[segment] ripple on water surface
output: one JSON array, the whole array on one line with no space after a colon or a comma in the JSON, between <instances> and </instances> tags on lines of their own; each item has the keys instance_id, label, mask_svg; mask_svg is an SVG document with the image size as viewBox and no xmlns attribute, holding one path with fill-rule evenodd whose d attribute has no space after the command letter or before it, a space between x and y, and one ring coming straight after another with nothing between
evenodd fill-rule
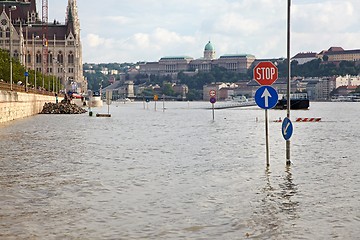
<instances>
[{"instance_id":1,"label":"ripple on water surface","mask_svg":"<svg viewBox=\"0 0 360 240\"><path fill-rule=\"evenodd\" d=\"M354 144L360 140L356 133L359 104L336 103L311 103L310 111L292 111L292 117L322 117L322 123L294 123L294 134L291 140L291 153L293 164L289 169L285 165L285 143L281 135L281 124L270 121L270 169L265 169L264 111L256 108L217 110L213 122L211 110L205 109L209 103L166 103L166 111L155 111L150 103L148 109L143 109L142 103L111 105L111 118L90 117L86 114L66 116L42 115L14 122L0 129L0 220L0 239L254 239L355 239L359 236L360 209L359 176L360 162L357 161L360 151ZM269 119L277 119L285 115L284 111L270 110ZM106 107L93 111L106 112Z\"/></svg>"}]
</instances>

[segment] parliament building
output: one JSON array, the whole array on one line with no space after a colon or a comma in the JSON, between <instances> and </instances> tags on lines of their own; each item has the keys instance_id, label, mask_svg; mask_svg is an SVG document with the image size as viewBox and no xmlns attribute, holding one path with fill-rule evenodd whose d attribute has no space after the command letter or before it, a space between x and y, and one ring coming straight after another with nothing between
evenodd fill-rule
<instances>
[{"instance_id":1,"label":"parliament building","mask_svg":"<svg viewBox=\"0 0 360 240\"><path fill-rule=\"evenodd\" d=\"M58 81L63 85L66 91L72 91L82 93L87 92L87 82L83 76L82 57L82 47L80 37L80 26L76 0L68 0L66 12L65 23L61 23L56 20L52 22L44 21L44 16L41 20L37 11L36 0L24 0L0 1L2 5L2 11L0 17L0 48L11 51L10 55L14 58L18 59L26 68L34 70L43 74L55 76ZM41 6L43 10L47 10L47 6ZM12 43L10 48L10 40Z\"/></svg>"}]
</instances>

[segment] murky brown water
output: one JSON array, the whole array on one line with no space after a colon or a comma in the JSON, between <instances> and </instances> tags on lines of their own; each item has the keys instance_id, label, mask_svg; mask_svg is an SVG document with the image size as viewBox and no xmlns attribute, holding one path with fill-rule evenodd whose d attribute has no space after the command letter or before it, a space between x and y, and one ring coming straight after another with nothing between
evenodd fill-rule
<instances>
[{"instance_id":1,"label":"murky brown water","mask_svg":"<svg viewBox=\"0 0 360 240\"><path fill-rule=\"evenodd\" d=\"M360 234L360 192L359 103L312 103L310 111L292 111L292 117L322 117L322 123L294 123L291 151L293 164L289 169L285 165L285 143L281 135L281 124L270 122L270 169L265 169L264 111L257 108L217 110L213 123L211 111L198 108L207 103L166 103L167 111L154 111L151 102L149 110L144 110L142 103L113 104L110 109L112 118L99 118L82 115L40 115L0 126L0 239L232 239L358 239ZM269 114L272 120L285 116L287 112L271 110ZM102 109L93 112L108 112L106 106Z\"/></svg>"}]
</instances>

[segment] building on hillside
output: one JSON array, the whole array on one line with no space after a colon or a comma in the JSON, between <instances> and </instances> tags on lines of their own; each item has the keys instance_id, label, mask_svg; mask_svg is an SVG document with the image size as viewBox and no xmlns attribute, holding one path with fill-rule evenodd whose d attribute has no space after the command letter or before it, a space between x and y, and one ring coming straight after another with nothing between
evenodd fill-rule
<instances>
[{"instance_id":1,"label":"building on hillside","mask_svg":"<svg viewBox=\"0 0 360 240\"><path fill-rule=\"evenodd\" d=\"M225 68L231 71L242 73L246 73L251 66L255 60L255 56L248 54L231 54L220 56L220 58L216 59L216 52L213 44L209 41L205 46L202 58L197 59L187 56L177 56L165 57L161 58L158 62L145 62L140 64L140 74L169 75L175 78L178 73L182 71L186 74L192 74L201 71L207 72L212 70L216 66Z\"/></svg>"},{"instance_id":2,"label":"building on hillside","mask_svg":"<svg viewBox=\"0 0 360 240\"><path fill-rule=\"evenodd\" d=\"M53 75L60 81L67 91L72 91L76 85L76 91L81 92L87 92L87 82L83 76L82 55L82 48L80 36L80 25L76 0L69 0L67 5L65 23L63 24L55 20L51 23L43 24L37 11L36 0L20 0L12 1L0 0L3 7L0 17L0 48L10 51L10 32L11 30L12 49L10 54L14 58L18 59L27 68L35 70L44 74ZM9 12L11 6L15 6L11 11L11 22Z\"/></svg>"},{"instance_id":3,"label":"building on hillside","mask_svg":"<svg viewBox=\"0 0 360 240\"><path fill-rule=\"evenodd\" d=\"M291 61L297 61L299 65L301 65L307 62L309 62L315 59L318 59L317 53L313 52L308 52L306 53L300 53L296 54L292 59L291 57Z\"/></svg>"},{"instance_id":4,"label":"building on hillside","mask_svg":"<svg viewBox=\"0 0 360 240\"><path fill-rule=\"evenodd\" d=\"M328 57L327 61L331 62L342 61L360 61L360 49L350 50L344 50L343 48L339 47L332 47L327 50L328 51L323 51L318 55L321 56L322 59L324 55Z\"/></svg>"},{"instance_id":5,"label":"building on hillside","mask_svg":"<svg viewBox=\"0 0 360 240\"><path fill-rule=\"evenodd\" d=\"M346 50L345 50L341 47L331 47L327 50L324 50L319 53L318 54L313 52L301 53L296 54L291 60L292 61L296 60L298 63L300 65L313 60L316 59L326 60L328 62L332 62L336 64L337 65L342 61L349 61L360 62L360 49Z\"/></svg>"},{"instance_id":6,"label":"building on hillside","mask_svg":"<svg viewBox=\"0 0 360 240\"><path fill-rule=\"evenodd\" d=\"M220 56L220 58L216 60L215 65L226 68L228 70L241 73L247 73L247 70L251 67L253 62L255 61L255 56L248 54L230 54L226 55Z\"/></svg>"}]
</instances>

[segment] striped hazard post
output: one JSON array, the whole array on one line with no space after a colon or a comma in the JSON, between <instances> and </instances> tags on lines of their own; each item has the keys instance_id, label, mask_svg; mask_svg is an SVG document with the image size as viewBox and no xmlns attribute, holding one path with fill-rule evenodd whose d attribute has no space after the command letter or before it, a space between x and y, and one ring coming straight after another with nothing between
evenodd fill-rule
<instances>
[{"instance_id":1,"label":"striped hazard post","mask_svg":"<svg viewBox=\"0 0 360 240\"><path fill-rule=\"evenodd\" d=\"M298 118L297 117L296 122L320 122L321 120L321 118Z\"/></svg>"}]
</instances>

